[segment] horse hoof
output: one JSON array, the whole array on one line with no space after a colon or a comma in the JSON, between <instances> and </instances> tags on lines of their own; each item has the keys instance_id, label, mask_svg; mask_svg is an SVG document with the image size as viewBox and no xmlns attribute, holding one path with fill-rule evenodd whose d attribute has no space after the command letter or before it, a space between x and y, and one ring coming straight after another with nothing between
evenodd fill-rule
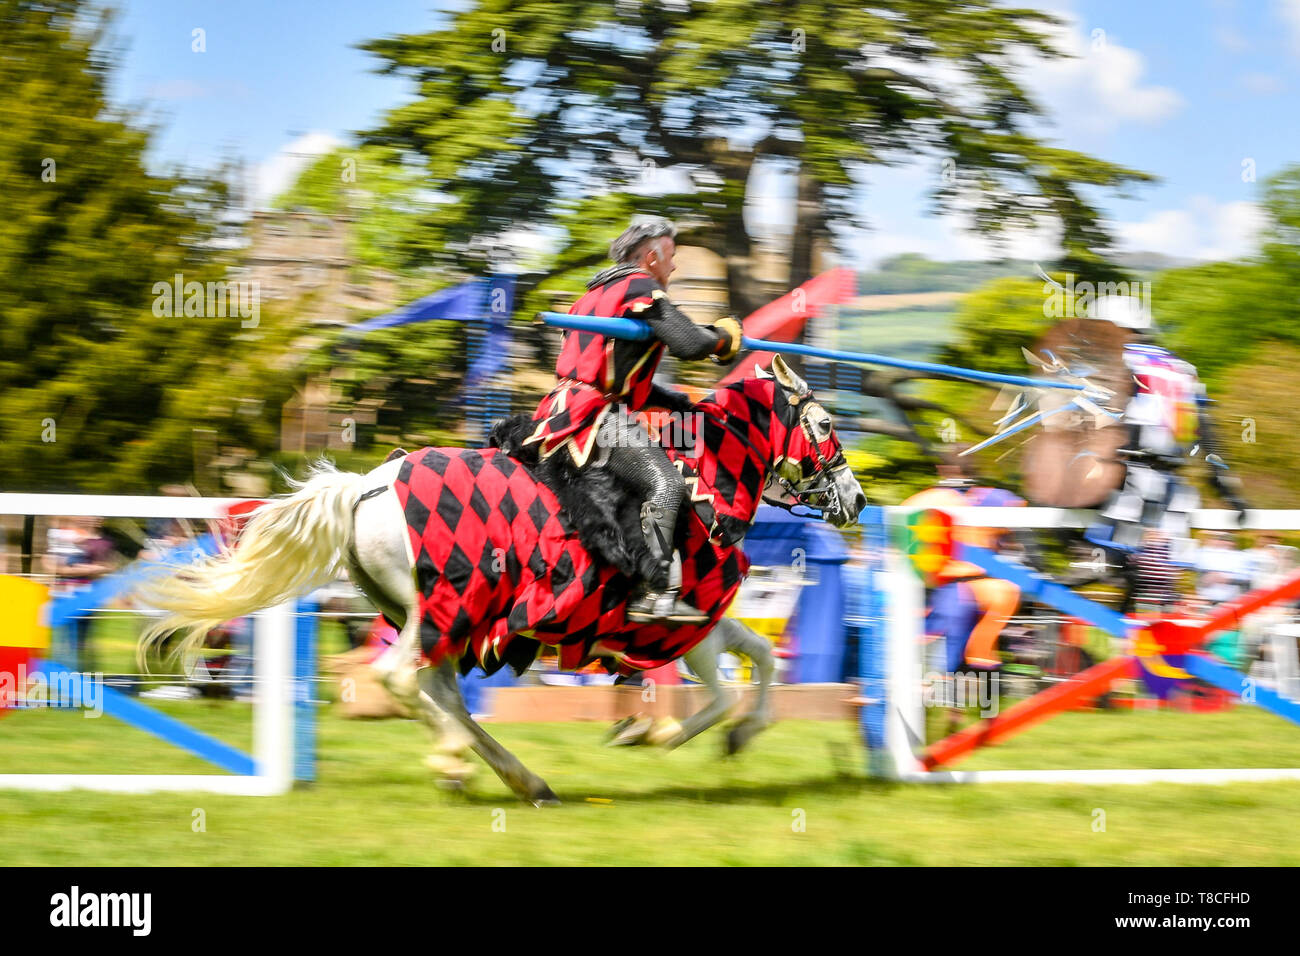
<instances>
[{"instance_id":1,"label":"horse hoof","mask_svg":"<svg viewBox=\"0 0 1300 956\"><path fill-rule=\"evenodd\" d=\"M448 790L463 790L467 782L473 775L475 771L474 765L455 756L445 754L433 753L424 757L424 765L430 770L437 774L437 784L440 788Z\"/></svg>"},{"instance_id":2,"label":"horse hoof","mask_svg":"<svg viewBox=\"0 0 1300 956\"><path fill-rule=\"evenodd\" d=\"M675 719L671 717L657 719L645 734L645 742L653 746L666 746L671 749L682 731L681 724Z\"/></svg>"},{"instance_id":3,"label":"horse hoof","mask_svg":"<svg viewBox=\"0 0 1300 956\"><path fill-rule=\"evenodd\" d=\"M614 725L606 742L606 746L627 746L638 745L644 742L654 723L653 719L649 717L634 718L625 719Z\"/></svg>"},{"instance_id":4,"label":"horse hoof","mask_svg":"<svg viewBox=\"0 0 1300 956\"><path fill-rule=\"evenodd\" d=\"M726 740L726 748L725 752L727 756L734 756L742 750L748 741L749 735L745 733L739 728L733 728L727 733Z\"/></svg>"},{"instance_id":5,"label":"horse hoof","mask_svg":"<svg viewBox=\"0 0 1300 956\"><path fill-rule=\"evenodd\" d=\"M543 785L540 790L535 791L529 798L533 806L539 808L560 806L561 802L551 789L547 786Z\"/></svg>"}]
</instances>

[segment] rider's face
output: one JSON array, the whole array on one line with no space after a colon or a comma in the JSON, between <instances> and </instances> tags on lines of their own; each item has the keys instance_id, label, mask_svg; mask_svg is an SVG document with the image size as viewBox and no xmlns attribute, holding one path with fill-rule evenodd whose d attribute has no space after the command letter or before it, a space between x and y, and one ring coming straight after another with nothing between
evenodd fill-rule
<instances>
[{"instance_id":1,"label":"rider's face","mask_svg":"<svg viewBox=\"0 0 1300 956\"><path fill-rule=\"evenodd\" d=\"M642 265L645 270L656 279L661 286L667 287L670 275L675 271L675 240L670 237L662 237L651 242L642 255Z\"/></svg>"}]
</instances>

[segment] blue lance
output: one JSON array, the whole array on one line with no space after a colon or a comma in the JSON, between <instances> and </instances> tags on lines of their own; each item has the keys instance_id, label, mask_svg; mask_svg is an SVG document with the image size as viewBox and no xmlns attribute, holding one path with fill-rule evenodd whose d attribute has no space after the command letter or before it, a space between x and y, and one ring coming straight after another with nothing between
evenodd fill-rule
<instances>
[{"instance_id":1,"label":"blue lance","mask_svg":"<svg viewBox=\"0 0 1300 956\"><path fill-rule=\"evenodd\" d=\"M742 336L742 347L757 351L782 352L856 364L877 365L916 371L977 382L1037 388L1047 388L1089 392L1089 386L1081 383L1055 381L1048 379L980 371L942 364L908 360L875 354L830 349L796 343L776 342ZM536 317L546 325L597 333L615 338L638 341L650 338L652 333L648 324L634 319L571 314L555 312L539 312Z\"/></svg>"}]
</instances>

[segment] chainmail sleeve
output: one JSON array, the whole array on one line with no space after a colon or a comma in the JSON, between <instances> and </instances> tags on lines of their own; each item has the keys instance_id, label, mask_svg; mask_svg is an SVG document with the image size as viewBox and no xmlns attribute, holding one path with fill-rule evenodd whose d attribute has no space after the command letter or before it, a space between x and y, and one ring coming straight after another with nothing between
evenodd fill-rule
<instances>
[{"instance_id":1,"label":"chainmail sleeve","mask_svg":"<svg viewBox=\"0 0 1300 956\"><path fill-rule=\"evenodd\" d=\"M716 352L724 343L724 339L714 328L698 325L671 303L666 296L661 293L654 298L654 302L638 316L649 323L657 336L666 346L669 352L676 358L687 360L699 360Z\"/></svg>"},{"instance_id":2,"label":"chainmail sleeve","mask_svg":"<svg viewBox=\"0 0 1300 956\"><path fill-rule=\"evenodd\" d=\"M665 387L657 383L652 383L649 398L647 402L648 405L682 413L688 412L694 409L694 404L688 396L680 392Z\"/></svg>"}]
</instances>

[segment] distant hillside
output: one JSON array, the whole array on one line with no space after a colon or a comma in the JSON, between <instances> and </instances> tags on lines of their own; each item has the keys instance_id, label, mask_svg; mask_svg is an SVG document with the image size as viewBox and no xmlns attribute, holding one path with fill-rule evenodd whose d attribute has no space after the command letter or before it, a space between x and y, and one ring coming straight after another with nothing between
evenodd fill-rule
<instances>
[{"instance_id":1,"label":"distant hillside","mask_svg":"<svg viewBox=\"0 0 1300 956\"><path fill-rule=\"evenodd\" d=\"M874 271L859 273L859 291L861 295L937 292L962 292L971 290L991 279L1009 276L1035 276L1035 265L1030 262L1007 260L999 262L977 261L935 261L915 253L905 253L883 261Z\"/></svg>"},{"instance_id":2,"label":"distant hillside","mask_svg":"<svg viewBox=\"0 0 1300 956\"><path fill-rule=\"evenodd\" d=\"M1040 264L1029 260L966 261L936 261L915 253L904 253L881 262L876 270L859 273L859 293L863 295L969 291L993 279L1007 277L1030 278L1037 276ZM1187 265L1188 261L1157 253L1138 252L1115 256L1115 263L1145 279L1155 272ZM1041 267L1051 270L1049 262Z\"/></svg>"}]
</instances>

